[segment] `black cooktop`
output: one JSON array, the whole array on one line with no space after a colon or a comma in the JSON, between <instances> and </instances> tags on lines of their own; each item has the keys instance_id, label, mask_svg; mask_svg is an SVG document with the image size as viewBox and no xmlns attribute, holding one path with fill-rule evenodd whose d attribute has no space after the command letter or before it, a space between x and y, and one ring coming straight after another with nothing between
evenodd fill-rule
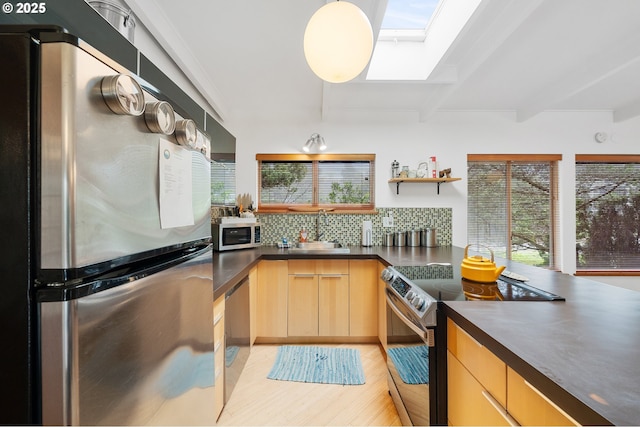
<instances>
[{"instance_id":1,"label":"black cooktop","mask_svg":"<svg viewBox=\"0 0 640 427\"><path fill-rule=\"evenodd\" d=\"M434 264L422 266L394 266L393 268L437 300L450 301L459 300L530 301L564 301L564 298L533 286L527 282L523 282L501 276L495 283L485 284L470 281L461 277L459 266L444 264Z\"/></svg>"}]
</instances>

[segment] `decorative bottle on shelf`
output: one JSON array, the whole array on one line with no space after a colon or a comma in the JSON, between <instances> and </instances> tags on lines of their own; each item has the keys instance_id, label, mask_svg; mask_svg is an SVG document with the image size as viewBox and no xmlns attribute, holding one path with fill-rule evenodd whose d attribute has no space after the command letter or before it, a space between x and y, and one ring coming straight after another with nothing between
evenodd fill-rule
<instances>
[{"instance_id":1,"label":"decorative bottle on shelf","mask_svg":"<svg viewBox=\"0 0 640 427\"><path fill-rule=\"evenodd\" d=\"M399 174L399 162L396 160L395 159L392 163L392 178L398 178Z\"/></svg>"},{"instance_id":2,"label":"decorative bottle on shelf","mask_svg":"<svg viewBox=\"0 0 640 427\"><path fill-rule=\"evenodd\" d=\"M429 158L429 168L428 177L431 178L437 178L438 176L438 164L436 156L432 156L430 157Z\"/></svg>"},{"instance_id":3,"label":"decorative bottle on shelf","mask_svg":"<svg viewBox=\"0 0 640 427\"><path fill-rule=\"evenodd\" d=\"M308 241L308 235L307 231L305 227L301 227L303 228L300 230L299 242L304 243Z\"/></svg>"}]
</instances>

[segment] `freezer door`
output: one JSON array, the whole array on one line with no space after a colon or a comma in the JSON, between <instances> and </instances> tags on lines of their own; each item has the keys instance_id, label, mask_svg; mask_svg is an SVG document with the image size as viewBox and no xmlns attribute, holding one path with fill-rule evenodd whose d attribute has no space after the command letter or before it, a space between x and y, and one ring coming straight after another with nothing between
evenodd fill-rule
<instances>
[{"instance_id":1,"label":"freezer door","mask_svg":"<svg viewBox=\"0 0 640 427\"><path fill-rule=\"evenodd\" d=\"M112 62L108 64L78 47L68 43L43 43L41 49L41 162L39 182L41 187L40 214L41 218L40 265L41 269L76 269L158 249L210 238L211 206L210 161L204 153L178 145L174 135L163 135L151 132L145 123L144 117L115 114L108 108L101 93L101 78L125 72ZM176 157L191 159L191 166L173 170L174 176L167 176L166 168L160 168L160 153L166 154L166 143L181 155ZM183 194L189 194L182 205L161 204L160 177L168 178ZM180 221L176 227L161 224L161 210L162 206L181 212L192 211L192 225ZM151 93L144 91L145 102L158 101ZM178 120L184 118L176 114Z\"/></svg>"},{"instance_id":2,"label":"freezer door","mask_svg":"<svg viewBox=\"0 0 640 427\"><path fill-rule=\"evenodd\" d=\"M210 247L206 252L174 267L113 288L71 301L40 303L43 423L47 425L214 425L214 381L212 253Z\"/></svg>"}]
</instances>

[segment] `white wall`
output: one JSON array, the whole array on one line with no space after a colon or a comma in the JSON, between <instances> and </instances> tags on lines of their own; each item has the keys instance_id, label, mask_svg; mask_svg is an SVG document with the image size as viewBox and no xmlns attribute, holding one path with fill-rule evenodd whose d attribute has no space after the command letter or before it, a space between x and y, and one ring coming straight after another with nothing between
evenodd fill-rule
<instances>
[{"instance_id":1,"label":"white wall","mask_svg":"<svg viewBox=\"0 0 640 427\"><path fill-rule=\"evenodd\" d=\"M473 112L438 113L429 123L369 121L344 118L341 122L326 123L315 121L288 123L273 121L266 123L234 123L233 131L237 139L237 191L257 194L256 153L299 153L302 145L314 131L324 136L330 153L376 153L376 205L380 207L453 207L453 245L462 246L467 244L466 169L466 155L485 153L527 153L562 154L563 159L560 163L561 271L571 274L575 273L575 233L574 154L605 153L637 154L640 137L640 118L613 124L611 112L591 112L587 113L555 112L543 113L523 123L516 122L512 112L479 113ZM441 185L440 195L436 195L436 184L400 184L400 194L396 196L396 186L387 182L390 177L391 162L395 159L401 164L413 168L433 154L437 156L440 168L451 167L453 176L462 177L461 181ZM606 132L610 139L604 143L595 142L595 132ZM615 278L616 285L628 283L633 279ZM606 282L608 278L597 278Z\"/></svg>"}]
</instances>

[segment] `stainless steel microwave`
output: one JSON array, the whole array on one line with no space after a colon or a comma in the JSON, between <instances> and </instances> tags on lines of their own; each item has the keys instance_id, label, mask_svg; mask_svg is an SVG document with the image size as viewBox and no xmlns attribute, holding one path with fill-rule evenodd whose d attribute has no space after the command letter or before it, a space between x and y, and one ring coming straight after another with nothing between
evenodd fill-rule
<instances>
[{"instance_id":1,"label":"stainless steel microwave","mask_svg":"<svg viewBox=\"0 0 640 427\"><path fill-rule=\"evenodd\" d=\"M261 245L261 225L257 222L249 222L243 223L239 222L227 223L222 223L212 224L212 237L215 251L222 251L257 247Z\"/></svg>"}]
</instances>

